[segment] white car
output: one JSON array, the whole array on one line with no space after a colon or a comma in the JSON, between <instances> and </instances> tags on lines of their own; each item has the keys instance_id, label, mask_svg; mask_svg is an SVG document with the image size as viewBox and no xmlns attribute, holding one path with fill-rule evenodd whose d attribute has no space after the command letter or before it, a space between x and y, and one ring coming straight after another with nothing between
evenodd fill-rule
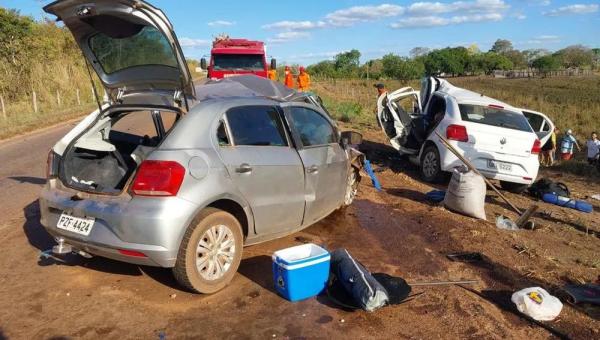
<instances>
[{"instance_id":1,"label":"white car","mask_svg":"<svg viewBox=\"0 0 600 340\"><path fill-rule=\"evenodd\" d=\"M544 115L538 112L513 107L507 104L474 92L454 86L445 80L431 77L423 80L420 92L408 87L380 95L377 103L379 123L393 147L401 153L410 156L411 161L419 165L423 179L432 182L440 180L455 167L462 165L461 161L444 147L434 131L445 137L460 152L475 165L480 172L490 179L497 179L504 189L516 192L523 191L536 179L539 168L538 155L554 129L554 124Z\"/></svg>"}]
</instances>

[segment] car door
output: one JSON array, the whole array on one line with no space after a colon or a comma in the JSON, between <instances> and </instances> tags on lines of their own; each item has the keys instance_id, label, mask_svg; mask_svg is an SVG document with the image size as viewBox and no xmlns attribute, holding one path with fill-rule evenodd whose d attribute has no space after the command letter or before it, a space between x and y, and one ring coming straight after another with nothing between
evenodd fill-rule
<instances>
[{"instance_id":1,"label":"car door","mask_svg":"<svg viewBox=\"0 0 600 340\"><path fill-rule=\"evenodd\" d=\"M220 154L234 183L251 207L254 216L257 233L263 235L277 233L287 230L294 230L301 226L304 212L305 199L304 190L304 169L303 164L297 152L291 145L289 134L285 130L281 109L274 106L262 106L242 106L230 108L224 115L217 132Z\"/></svg>"},{"instance_id":2,"label":"car door","mask_svg":"<svg viewBox=\"0 0 600 340\"><path fill-rule=\"evenodd\" d=\"M555 127L554 123L545 115L542 113L526 109L518 109L521 110L529 122L529 123L538 137L540 141L542 146L550 139Z\"/></svg>"},{"instance_id":3,"label":"car door","mask_svg":"<svg viewBox=\"0 0 600 340\"><path fill-rule=\"evenodd\" d=\"M325 113L315 110L312 106L295 103L284 105L287 122L290 126L298 152L303 163L305 174L305 183L304 192L306 204L303 225L309 225L326 216L342 204L345 192L348 167L348 161L346 155L339 142L337 129L327 117Z\"/></svg>"}]
</instances>

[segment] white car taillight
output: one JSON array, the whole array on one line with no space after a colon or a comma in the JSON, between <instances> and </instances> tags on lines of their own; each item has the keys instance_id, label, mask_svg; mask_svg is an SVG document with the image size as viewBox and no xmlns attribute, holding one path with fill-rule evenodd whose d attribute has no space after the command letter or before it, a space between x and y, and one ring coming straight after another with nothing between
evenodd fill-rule
<instances>
[{"instance_id":1,"label":"white car taillight","mask_svg":"<svg viewBox=\"0 0 600 340\"><path fill-rule=\"evenodd\" d=\"M132 191L135 195L144 196L174 196L177 194L185 176L185 167L174 161L168 161L146 160L141 163L132 186Z\"/></svg>"},{"instance_id":2,"label":"white car taillight","mask_svg":"<svg viewBox=\"0 0 600 340\"><path fill-rule=\"evenodd\" d=\"M447 127L446 134L446 138L449 140L453 140L463 142L468 142L468 134L465 126L452 124Z\"/></svg>"},{"instance_id":3,"label":"white car taillight","mask_svg":"<svg viewBox=\"0 0 600 340\"><path fill-rule=\"evenodd\" d=\"M541 143L539 139L536 139L534 142L534 143L531 150L531 154L536 155L538 155L541 151Z\"/></svg>"}]
</instances>

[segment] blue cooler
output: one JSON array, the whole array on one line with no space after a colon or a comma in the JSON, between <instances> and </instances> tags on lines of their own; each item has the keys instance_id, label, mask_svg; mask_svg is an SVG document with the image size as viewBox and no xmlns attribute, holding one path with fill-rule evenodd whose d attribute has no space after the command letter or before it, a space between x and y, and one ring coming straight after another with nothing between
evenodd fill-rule
<instances>
[{"instance_id":1,"label":"blue cooler","mask_svg":"<svg viewBox=\"0 0 600 340\"><path fill-rule=\"evenodd\" d=\"M310 243L305 245L296 246L277 251L272 255L273 263L273 276L276 289L278 293L288 300L293 302L315 296L325 289L328 280L330 264L330 255L328 251L314 244Z\"/></svg>"}]
</instances>

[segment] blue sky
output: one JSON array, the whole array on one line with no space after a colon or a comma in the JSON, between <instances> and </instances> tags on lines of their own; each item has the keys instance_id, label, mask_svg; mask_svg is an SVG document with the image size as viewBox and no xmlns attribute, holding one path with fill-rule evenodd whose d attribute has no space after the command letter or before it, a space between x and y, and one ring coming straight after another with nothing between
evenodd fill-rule
<instances>
[{"instance_id":1,"label":"blue sky","mask_svg":"<svg viewBox=\"0 0 600 340\"><path fill-rule=\"evenodd\" d=\"M269 55L284 63L310 64L320 60L331 58L337 53L355 48L361 51L363 61L379 57L387 53L406 55L413 47L420 46L432 48L476 44L485 52L497 38L510 39L517 49L543 48L554 50L573 44L580 44L600 48L600 1L578 0L527 0L393 1L314 0L294 1L287 0L271 1L235 1L149 0L153 4L163 9L174 25L187 57L197 59L210 53L210 40L220 33L227 33L231 36L267 41ZM21 13L41 18L44 14L40 8L50 1L32 0L0 0L0 6L18 9Z\"/></svg>"}]
</instances>

